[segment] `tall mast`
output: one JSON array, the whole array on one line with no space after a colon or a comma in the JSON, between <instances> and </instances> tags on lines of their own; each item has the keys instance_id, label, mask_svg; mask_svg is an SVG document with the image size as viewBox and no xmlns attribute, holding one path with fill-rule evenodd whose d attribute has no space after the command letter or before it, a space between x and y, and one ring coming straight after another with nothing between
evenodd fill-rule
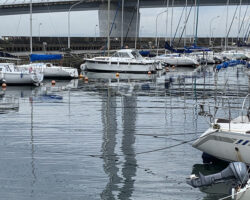
<instances>
[{"instance_id":1,"label":"tall mast","mask_svg":"<svg viewBox=\"0 0 250 200\"><path fill-rule=\"evenodd\" d=\"M167 7L166 20L166 28L165 39L165 43L167 41L167 37L168 27L168 14L169 4L169 0L167 0ZM165 50L165 55L166 53L166 48Z\"/></svg>"},{"instance_id":2,"label":"tall mast","mask_svg":"<svg viewBox=\"0 0 250 200\"><path fill-rule=\"evenodd\" d=\"M31 44L33 43L32 40L32 0L30 0L30 54L32 54L33 45Z\"/></svg>"},{"instance_id":3,"label":"tall mast","mask_svg":"<svg viewBox=\"0 0 250 200\"><path fill-rule=\"evenodd\" d=\"M241 10L242 0L240 0L239 14L238 25L238 29L237 40L237 44L239 41L240 27L241 19L240 21L241 17Z\"/></svg>"},{"instance_id":4,"label":"tall mast","mask_svg":"<svg viewBox=\"0 0 250 200\"><path fill-rule=\"evenodd\" d=\"M122 0L122 14L121 12L122 16L121 31L121 48L123 48L124 44L123 43L124 41L122 40L124 40L123 36L124 32L123 34L124 28L124 0Z\"/></svg>"},{"instance_id":5,"label":"tall mast","mask_svg":"<svg viewBox=\"0 0 250 200\"><path fill-rule=\"evenodd\" d=\"M186 0L186 4L185 17L185 26L184 24L185 31L184 44L185 47L186 45L186 40L187 34L186 30L187 16L187 0Z\"/></svg>"},{"instance_id":6,"label":"tall mast","mask_svg":"<svg viewBox=\"0 0 250 200\"><path fill-rule=\"evenodd\" d=\"M139 0L137 2L137 11L136 24L136 29L135 42L135 49L137 49L137 42L138 32L139 18Z\"/></svg>"},{"instance_id":7,"label":"tall mast","mask_svg":"<svg viewBox=\"0 0 250 200\"><path fill-rule=\"evenodd\" d=\"M170 46L172 46L172 38L173 24L173 10L174 4L174 0L172 0L172 7L171 20L171 26L170 39Z\"/></svg>"},{"instance_id":8,"label":"tall mast","mask_svg":"<svg viewBox=\"0 0 250 200\"><path fill-rule=\"evenodd\" d=\"M193 44L195 41L195 32L196 18L196 4L197 4L196 0L195 0L194 7L194 19L193 24L194 22L193 27Z\"/></svg>"},{"instance_id":9,"label":"tall mast","mask_svg":"<svg viewBox=\"0 0 250 200\"><path fill-rule=\"evenodd\" d=\"M194 44L196 47L197 43L198 31L199 15L199 0L197 0L197 11L196 22L196 26L195 37Z\"/></svg>"},{"instance_id":10,"label":"tall mast","mask_svg":"<svg viewBox=\"0 0 250 200\"><path fill-rule=\"evenodd\" d=\"M225 50L227 50L227 35L228 29L227 31L228 27L228 10L229 4L229 0L227 0L227 4L226 13L226 24L225 37Z\"/></svg>"},{"instance_id":11,"label":"tall mast","mask_svg":"<svg viewBox=\"0 0 250 200\"><path fill-rule=\"evenodd\" d=\"M110 0L108 0L108 32L107 30L108 34L108 46L107 44L108 48L108 57L110 54Z\"/></svg>"}]
</instances>

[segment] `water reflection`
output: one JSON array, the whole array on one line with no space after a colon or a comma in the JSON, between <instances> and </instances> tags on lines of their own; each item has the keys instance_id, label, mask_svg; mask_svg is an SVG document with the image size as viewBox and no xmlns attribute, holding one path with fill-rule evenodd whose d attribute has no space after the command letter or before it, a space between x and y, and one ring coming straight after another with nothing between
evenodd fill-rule
<instances>
[{"instance_id":1,"label":"water reflection","mask_svg":"<svg viewBox=\"0 0 250 200\"><path fill-rule=\"evenodd\" d=\"M135 135L136 117L137 112L136 110L137 104L136 97L134 96L125 96L122 98L123 106L123 110L122 115L123 113L123 131L122 144L121 149L123 153L125 161L122 167L123 182L123 186L120 190L120 194L118 195L119 199L129 199L132 195L134 188L134 183L135 179L132 179L136 176L137 162L135 157L135 153L134 148L135 138L134 133Z\"/></svg>"},{"instance_id":2,"label":"water reflection","mask_svg":"<svg viewBox=\"0 0 250 200\"><path fill-rule=\"evenodd\" d=\"M104 163L103 166L105 173L109 176L109 180L105 188L101 194L101 199L116 199L113 193L114 191L118 191L118 185L121 181L121 179L118 175L119 168L117 166L118 157L115 152L115 147L117 143L116 140L117 129L116 108L116 96L112 96L111 91L109 88L107 91L107 96L103 97L102 108L102 112L103 134L103 142L102 147L103 159Z\"/></svg>"},{"instance_id":3,"label":"water reflection","mask_svg":"<svg viewBox=\"0 0 250 200\"><path fill-rule=\"evenodd\" d=\"M165 75L151 75L143 74L144 78L129 74L129 78L120 74L119 79L113 74L88 74L89 82L79 79L79 86L76 80L72 82L58 80L55 86L51 86L51 81L45 82L43 86L35 88L28 87L7 87L5 92L0 96L0 100L8 96L17 98L20 104L18 112L1 115L1 138L0 143L2 164L0 170L2 189L0 189L4 199L9 199L13 196L19 199L112 199L185 199L189 200L198 199L215 200L227 193L227 185L220 188L206 188L201 191L191 188L185 184L185 177L189 175L192 164L200 162L200 152L192 148L188 143L175 146L180 141L190 141L200 135L208 126L204 117L197 114L200 110L199 104L204 104L204 111L213 114L214 105L222 107L222 97L226 95L233 97L230 101L234 103L232 115L236 115L236 109L240 108L243 98L249 89L243 69L228 69L217 74L210 70L206 71L196 72L192 69L182 70L176 68L176 73L169 72ZM205 174L220 171L221 168L213 170L209 165L194 165L193 173L200 171ZM55 95L62 98L56 105L54 101L28 101L37 99L43 95ZM138 153L166 147L172 147L152 153L142 154ZM225 116L225 112L217 111L220 116ZM230 90L225 86L225 82L229 84ZM171 76L173 82L168 82ZM210 110L207 106L213 106ZM21 188L18 192L15 188Z\"/></svg>"},{"instance_id":4,"label":"water reflection","mask_svg":"<svg viewBox=\"0 0 250 200\"><path fill-rule=\"evenodd\" d=\"M107 95L102 104L102 120L104 129L103 134L103 142L102 146L103 156L104 165L103 165L105 173L109 176L109 180L105 188L101 194L101 199L129 199L132 195L134 188L134 181L133 179L136 175L136 169L137 165L135 157L134 147L135 139L134 132L135 134L136 112L136 96L122 96L121 102L122 110L122 139L120 148L122 153L118 155L116 152L116 145L119 143L116 141L117 133L117 124L119 119L117 119L117 97L112 93L114 88L109 88L107 91ZM118 172L121 171L121 175L119 177ZM123 163L121 167L120 162Z\"/></svg>"},{"instance_id":5,"label":"water reflection","mask_svg":"<svg viewBox=\"0 0 250 200\"><path fill-rule=\"evenodd\" d=\"M112 73L106 72L107 73L93 72L86 72L83 74L89 78L89 80L109 80L116 80L118 79L122 81L155 81L158 74L149 74L151 75L146 74L142 74L124 73L119 73L119 77L116 73Z\"/></svg>"},{"instance_id":6,"label":"water reflection","mask_svg":"<svg viewBox=\"0 0 250 200\"><path fill-rule=\"evenodd\" d=\"M34 132L33 134L34 128L34 107L32 99L30 99L30 103L31 111L30 115L31 115L30 117L31 121L30 134L31 138L30 136L31 152L31 163L32 175L31 192L31 197L33 197L34 193L34 186L36 182L36 178L35 163L35 153L34 136Z\"/></svg>"}]
</instances>

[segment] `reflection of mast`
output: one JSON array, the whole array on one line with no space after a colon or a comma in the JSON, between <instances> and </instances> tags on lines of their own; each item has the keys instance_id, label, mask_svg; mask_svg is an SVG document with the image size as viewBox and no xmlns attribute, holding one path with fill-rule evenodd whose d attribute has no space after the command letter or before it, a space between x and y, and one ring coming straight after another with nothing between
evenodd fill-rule
<instances>
[{"instance_id":1,"label":"reflection of mast","mask_svg":"<svg viewBox=\"0 0 250 200\"><path fill-rule=\"evenodd\" d=\"M105 173L109 176L109 180L105 188L101 194L101 199L128 199L132 196L134 184L133 178L136 174L136 167L137 165L133 145L135 142L135 138L134 134L135 130L136 112L136 98L133 96L125 96L122 98L123 108L123 116L122 120L123 124L123 135L121 145L121 150L124 156L124 163L122 166L121 172L123 177L123 182L121 177L118 176L119 169L117 163L119 156L115 153L117 128L116 97L111 95L110 89L108 89L107 101L104 97L102 105L102 119L104 130L103 142L102 147L103 154L104 168ZM123 183L123 185L120 189L117 185ZM114 191L118 192L118 196L114 196Z\"/></svg>"},{"instance_id":2,"label":"reflection of mast","mask_svg":"<svg viewBox=\"0 0 250 200\"><path fill-rule=\"evenodd\" d=\"M102 149L103 153L103 157L104 165L103 165L105 173L109 176L109 181L101 194L101 199L115 199L115 198L112 193L113 191L117 191L118 189L118 184L119 184L121 180L118 176L117 174L119 169L116 165L116 160L119 160L118 159L115 153L116 139L117 128L116 115L116 97L114 96L112 97L110 93L111 93L110 89L108 89L108 94L107 99L103 99L102 108L102 119L104 130Z\"/></svg>"},{"instance_id":3,"label":"reflection of mast","mask_svg":"<svg viewBox=\"0 0 250 200\"><path fill-rule=\"evenodd\" d=\"M31 160L32 174L33 178L32 185L32 189L31 194L35 193L34 192L33 187L36 181L35 166L34 152L35 152L34 146L34 142L33 127L33 100L31 97L30 101L31 105L31 126L30 130L31 136Z\"/></svg>"},{"instance_id":4,"label":"reflection of mast","mask_svg":"<svg viewBox=\"0 0 250 200\"><path fill-rule=\"evenodd\" d=\"M124 155L124 159L125 161L123 166L122 173L124 179L124 183L123 186L120 191L119 198L117 199L128 199L132 196L134 184L133 176L134 178L136 175L136 167L137 163L135 157L135 152L133 146L135 142L135 138L134 133L135 133L136 113L136 97L134 96L124 96L123 99L123 133L122 144L121 149Z\"/></svg>"}]
</instances>

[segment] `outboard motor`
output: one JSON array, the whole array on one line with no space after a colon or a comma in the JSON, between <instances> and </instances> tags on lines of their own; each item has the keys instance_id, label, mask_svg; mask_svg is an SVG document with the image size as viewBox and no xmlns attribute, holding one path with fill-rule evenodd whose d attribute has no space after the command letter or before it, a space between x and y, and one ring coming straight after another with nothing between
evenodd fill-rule
<instances>
[{"instance_id":1,"label":"outboard motor","mask_svg":"<svg viewBox=\"0 0 250 200\"><path fill-rule=\"evenodd\" d=\"M199 173L199 177L197 177L193 175L191 175L190 179L187 180L187 183L193 187L197 188L198 187L208 186L219 183L225 182L229 180L231 180L235 181L235 186L237 186L241 185L242 187L245 186L249 178L248 170L246 164L241 162L232 162L234 163L230 163L228 167L222 171L218 173L206 176L202 175L204 174Z\"/></svg>"}]
</instances>

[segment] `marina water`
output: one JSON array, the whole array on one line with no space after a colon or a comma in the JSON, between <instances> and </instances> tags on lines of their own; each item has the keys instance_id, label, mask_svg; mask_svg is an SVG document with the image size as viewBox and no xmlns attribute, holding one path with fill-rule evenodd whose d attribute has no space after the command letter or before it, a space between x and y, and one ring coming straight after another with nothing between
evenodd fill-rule
<instances>
[{"instance_id":1,"label":"marina water","mask_svg":"<svg viewBox=\"0 0 250 200\"><path fill-rule=\"evenodd\" d=\"M88 82L83 79L67 81L56 81L56 86L51 86L50 80L39 87L22 87L7 86L6 90L2 92L0 99L1 105L0 157L1 161L0 170L0 199L17 199L21 200L38 199L43 200L56 199L60 200L97 199L151 199L191 200L195 199L214 200L227 195L228 189L223 185L218 188L195 189L186 184L186 177L200 170L205 174L221 170L224 166L203 165L201 157L202 153L191 147L193 141L201 135L209 126L209 114L224 118L240 116L242 101L248 93L249 80L245 66L237 66L233 68L222 69L219 73L215 73L213 67L208 67L204 70L184 69L180 68L172 69L165 74L120 74L119 78L113 73L101 73L87 72Z\"/></svg>"}]
</instances>

